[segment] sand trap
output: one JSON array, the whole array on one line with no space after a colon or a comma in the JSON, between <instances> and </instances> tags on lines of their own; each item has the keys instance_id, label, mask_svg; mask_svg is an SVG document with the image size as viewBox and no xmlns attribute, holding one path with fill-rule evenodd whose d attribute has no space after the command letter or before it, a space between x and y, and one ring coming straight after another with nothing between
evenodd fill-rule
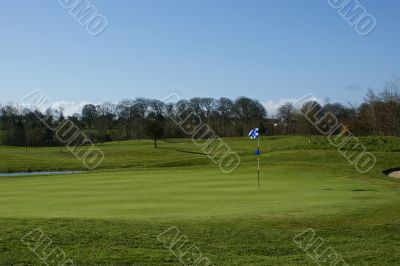
<instances>
[{"instance_id":1,"label":"sand trap","mask_svg":"<svg viewBox=\"0 0 400 266\"><path fill-rule=\"evenodd\" d=\"M400 168L392 168L390 169L384 170L383 173L388 176L396 179L400 179Z\"/></svg>"},{"instance_id":2,"label":"sand trap","mask_svg":"<svg viewBox=\"0 0 400 266\"><path fill-rule=\"evenodd\" d=\"M400 171L395 171L390 173L389 172L389 177L396 178L396 179L400 179Z\"/></svg>"}]
</instances>

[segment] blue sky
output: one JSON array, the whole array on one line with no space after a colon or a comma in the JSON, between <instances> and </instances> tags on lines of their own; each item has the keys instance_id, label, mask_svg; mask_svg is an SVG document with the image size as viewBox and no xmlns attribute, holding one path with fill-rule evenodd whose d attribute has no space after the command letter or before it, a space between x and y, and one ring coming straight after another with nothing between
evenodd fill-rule
<instances>
[{"instance_id":1,"label":"blue sky","mask_svg":"<svg viewBox=\"0 0 400 266\"><path fill-rule=\"evenodd\" d=\"M241 96L256 98L269 107L287 99L294 99L310 93L321 99L329 97L332 101L360 103L369 87L380 90L387 81L400 75L400 31L400 1L392 0L378 1L360 0L361 4L377 19L376 29L368 36L361 36L324 0L297 1L291 0L254 0L250 1L220 0L170 0L112 1L89 0L108 21L108 27L100 36L91 36L57 0L30 1L14 0L1 2L0 7L0 103L17 102L27 94L36 89L42 90L54 101L72 105L87 102L117 101L124 98L145 97L161 99L175 91L183 98L198 96L235 98Z\"/></svg>"}]
</instances>

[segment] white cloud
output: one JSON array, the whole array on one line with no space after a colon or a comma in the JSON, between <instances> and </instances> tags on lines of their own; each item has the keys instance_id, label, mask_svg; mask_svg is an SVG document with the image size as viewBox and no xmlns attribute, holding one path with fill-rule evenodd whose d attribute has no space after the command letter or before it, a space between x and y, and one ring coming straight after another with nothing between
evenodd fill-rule
<instances>
[{"instance_id":1,"label":"white cloud","mask_svg":"<svg viewBox=\"0 0 400 266\"><path fill-rule=\"evenodd\" d=\"M263 105L267 111L267 112L269 116L274 115L276 115L277 111L278 108L282 105L288 102L290 102L296 105L296 103L301 103L305 101L306 100L313 100L318 102L322 104L325 101L314 96L310 94L305 97L299 98L292 98L282 99L274 101L275 100L269 100L263 103Z\"/></svg>"},{"instance_id":2,"label":"white cloud","mask_svg":"<svg viewBox=\"0 0 400 266\"><path fill-rule=\"evenodd\" d=\"M275 115L277 111L278 108L282 105L287 102L292 102L292 103L297 101L297 99L280 99L282 100L272 101L274 100L269 100L263 103L263 104L267 111L268 115Z\"/></svg>"},{"instance_id":3,"label":"white cloud","mask_svg":"<svg viewBox=\"0 0 400 266\"><path fill-rule=\"evenodd\" d=\"M72 116L75 113L81 114L82 108L87 104L92 104L96 105L99 103L94 103L86 101L81 101L77 102L71 101L56 101L51 104L51 108L58 109L59 107L63 107L64 109L64 115L68 116Z\"/></svg>"},{"instance_id":4,"label":"white cloud","mask_svg":"<svg viewBox=\"0 0 400 266\"><path fill-rule=\"evenodd\" d=\"M99 102L95 103L96 102L84 101L67 101L61 100L59 101L55 101L50 103L51 109L57 109L63 106L65 116L71 116L76 113L81 114L83 107L88 104L98 105L102 103ZM268 116L276 115L278 108L286 102L290 102L294 104L306 100L314 100L322 104L324 101L310 94L305 97L301 98L288 98L277 100L269 100L262 103L268 113ZM46 108L49 106L45 106Z\"/></svg>"}]
</instances>

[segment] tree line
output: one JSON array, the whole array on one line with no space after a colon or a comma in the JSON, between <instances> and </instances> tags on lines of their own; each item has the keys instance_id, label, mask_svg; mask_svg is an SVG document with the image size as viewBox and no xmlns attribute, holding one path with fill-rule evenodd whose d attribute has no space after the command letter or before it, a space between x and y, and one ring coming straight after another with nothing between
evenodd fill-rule
<instances>
[{"instance_id":1,"label":"tree line","mask_svg":"<svg viewBox=\"0 0 400 266\"><path fill-rule=\"evenodd\" d=\"M346 105L339 103L321 103L310 101L297 106L290 102L285 103L279 107L276 114L268 116L266 109L259 101L245 97L240 97L234 100L224 97L219 99L195 97L189 100L183 100L173 103L167 103L157 100L142 98L120 100L118 104L106 103L98 105L87 104L83 108L81 113L70 116L65 116L63 108L54 109L50 108L44 111L34 110L11 104L0 107L0 129L2 133L2 144L20 146L50 146L63 145L57 138L55 132L45 125L49 125L53 128L67 120L73 123L94 143L100 143L133 139L153 139L156 146L159 138L179 138L188 137L176 123L178 119L183 120L194 113L201 121L209 126L219 137L238 137L247 135L250 128L259 127L261 132L268 135L295 134L305 134L309 136L321 134L318 130L303 113L313 105L313 111L307 113L308 116L321 117L328 112L334 115L340 123L355 135L376 135L399 136L400 132L400 93L399 86L394 83L385 87L383 91L379 93L369 90L363 102L358 106ZM185 121L190 124L194 121Z\"/></svg>"},{"instance_id":2,"label":"tree line","mask_svg":"<svg viewBox=\"0 0 400 266\"><path fill-rule=\"evenodd\" d=\"M233 101L227 98L216 99L195 97L189 100L181 100L175 103L166 103L159 100L140 98L122 100L117 104L107 102L99 105L88 104L84 106L81 113L66 117L63 108L54 109L50 108L42 112L38 110L33 110L16 105L7 105L0 108L0 128L3 132L2 143L7 145L26 146L48 146L61 145L54 132L45 125L51 125L51 128L55 128L65 120L69 120L74 124L92 141L96 143L103 143L109 141L117 141L133 139L151 139L187 137L174 121L181 120L193 113L204 123L210 126L220 136L243 136L252 125L264 122L267 116L265 108L256 100L245 97L241 97Z\"/></svg>"},{"instance_id":3,"label":"tree line","mask_svg":"<svg viewBox=\"0 0 400 266\"><path fill-rule=\"evenodd\" d=\"M389 83L381 92L376 93L371 89L369 89L362 103L358 106L350 105L344 105L340 103L332 103L328 102L323 104L314 101L306 102L301 106L294 106L292 102L288 102L279 107L277 111L277 118L280 123L276 126L280 127L279 134L298 134L317 135L322 134L310 121L327 118L326 113L331 114L347 131L356 136L365 136L369 135L376 136L400 136L400 87L398 83Z\"/></svg>"}]
</instances>

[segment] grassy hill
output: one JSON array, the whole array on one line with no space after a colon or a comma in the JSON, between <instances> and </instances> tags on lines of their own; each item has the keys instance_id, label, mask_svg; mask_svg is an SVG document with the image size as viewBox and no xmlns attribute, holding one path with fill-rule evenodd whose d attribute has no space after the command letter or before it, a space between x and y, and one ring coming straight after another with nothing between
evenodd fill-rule
<instances>
[{"instance_id":1,"label":"grassy hill","mask_svg":"<svg viewBox=\"0 0 400 266\"><path fill-rule=\"evenodd\" d=\"M19 239L31 230L39 228L78 265L96 264L111 265L179 265L177 258L156 237L171 226L175 226L216 265L315 265L314 261L294 243L293 237L310 227L350 265L395 265L400 255L400 214L397 209L400 202L400 181L388 178L381 173L383 169L400 166L400 154L397 150L399 141L395 138L363 138L362 140L377 157L377 164L371 173L361 174L322 138L314 138L311 146L304 136L271 137L262 139L261 178L261 190L257 191L256 164L254 153L256 142L243 138L229 138L224 141L241 156L241 164L233 174L224 174L189 140L162 140L158 149L154 149L151 141L132 141L99 145L105 154L104 163L95 171L73 175L21 177L0 177L0 264L39 264L40 260ZM2 146L0 150L0 171L83 169L80 162L66 150L61 153L59 148L39 148L27 149Z\"/></svg>"}]
</instances>

